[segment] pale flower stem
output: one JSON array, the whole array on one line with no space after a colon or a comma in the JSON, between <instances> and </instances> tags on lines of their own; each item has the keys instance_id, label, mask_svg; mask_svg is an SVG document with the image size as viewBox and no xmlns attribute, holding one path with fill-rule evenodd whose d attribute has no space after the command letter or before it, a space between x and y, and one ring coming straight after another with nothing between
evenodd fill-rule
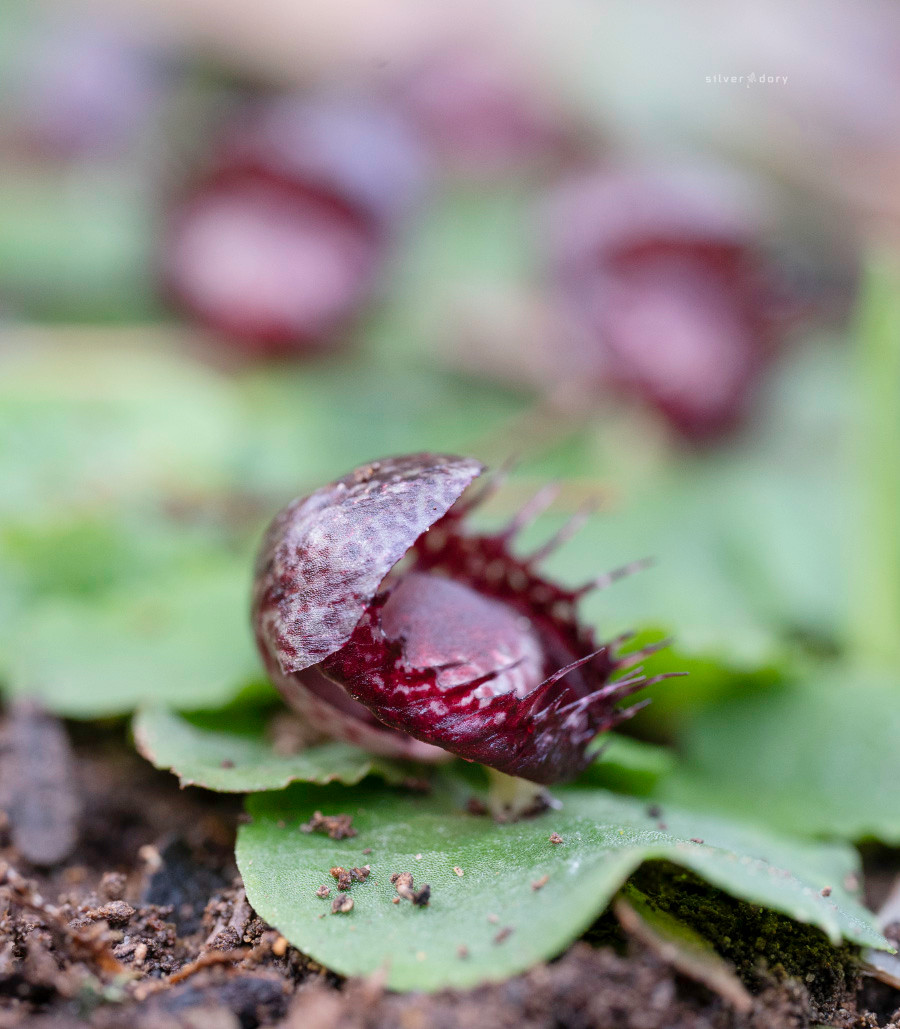
<instances>
[{"instance_id":1,"label":"pale flower stem","mask_svg":"<svg viewBox=\"0 0 900 1029\"><path fill-rule=\"evenodd\" d=\"M499 822L508 822L515 821L527 815L535 814L548 807L555 806L544 787L538 784L488 768L489 780L488 807L495 820Z\"/></svg>"}]
</instances>

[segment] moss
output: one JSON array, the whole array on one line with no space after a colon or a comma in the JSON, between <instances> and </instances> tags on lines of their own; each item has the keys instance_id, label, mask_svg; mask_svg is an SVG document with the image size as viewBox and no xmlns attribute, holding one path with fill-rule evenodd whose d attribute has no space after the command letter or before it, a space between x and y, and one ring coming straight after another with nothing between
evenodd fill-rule
<instances>
[{"instance_id":1,"label":"moss","mask_svg":"<svg viewBox=\"0 0 900 1029\"><path fill-rule=\"evenodd\" d=\"M819 929L801 924L771 910L738 900L716 889L693 874L667 862L647 862L632 878L632 884L643 893L652 906L681 920L710 941L719 953L734 964L739 975L749 987L759 986L762 981L794 979L805 985L812 1000L828 1009L855 989L858 977L855 951L849 946L834 947Z\"/></svg>"},{"instance_id":2,"label":"moss","mask_svg":"<svg viewBox=\"0 0 900 1029\"><path fill-rule=\"evenodd\" d=\"M611 909L606 909L581 937L594 948L609 947L620 957L625 956L628 951L628 939Z\"/></svg>"}]
</instances>

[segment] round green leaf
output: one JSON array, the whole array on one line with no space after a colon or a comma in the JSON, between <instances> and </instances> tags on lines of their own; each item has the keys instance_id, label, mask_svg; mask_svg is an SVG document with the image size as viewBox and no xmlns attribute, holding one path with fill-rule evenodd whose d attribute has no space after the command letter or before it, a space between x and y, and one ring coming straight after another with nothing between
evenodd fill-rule
<instances>
[{"instance_id":1,"label":"round green leaf","mask_svg":"<svg viewBox=\"0 0 900 1029\"><path fill-rule=\"evenodd\" d=\"M134 717L133 730L136 745L141 754L157 767L170 770L177 775L182 786L199 786L220 792L246 793L280 789L297 780L322 785L335 782L353 786L369 774L379 775L388 781L398 783L410 775L410 768L400 763L373 756L349 744L333 742L312 746L290 756L279 755L267 741L260 726L252 726L246 731L215 729L201 716L186 718L166 709L157 707L143 709ZM242 721L240 709L231 712L234 723Z\"/></svg>"},{"instance_id":2,"label":"round green leaf","mask_svg":"<svg viewBox=\"0 0 900 1029\"><path fill-rule=\"evenodd\" d=\"M690 869L724 891L821 928L831 939L887 947L869 914L847 887L857 868L855 852L848 848L789 841L723 820L672 810L651 818L640 801L599 791L574 788L556 790L563 809L507 826L463 812L463 798L449 789L425 798L408 796L362 786L351 791L302 787L248 798L252 821L238 832L237 859L249 898L257 912L304 952L343 975L365 975L386 967L388 986L404 990L468 987L484 981L503 979L560 952L590 925L629 876L645 860L666 859ZM317 886L334 887L330 867L371 864L370 879L352 887L353 911L332 915L330 900L317 897ZM315 812L351 814L359 836L342 842L298 830ZM392 903L391 873L412 872L417 887L428 882L433 892L428 907ZM552 832L561 834L562 843L550 842Z\"/></svg>"}]
</instances>

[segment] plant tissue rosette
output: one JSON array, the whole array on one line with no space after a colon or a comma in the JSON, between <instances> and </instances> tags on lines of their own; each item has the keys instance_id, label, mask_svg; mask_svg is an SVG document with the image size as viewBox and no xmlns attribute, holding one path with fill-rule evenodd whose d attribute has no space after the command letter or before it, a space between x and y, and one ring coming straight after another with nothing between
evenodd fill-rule
<instances>
[{"instance_id":1,"label":"plant tissue rosette","mask_svg":"<svg viewBox=\"0 0 900 1029\"><path fill-rule=\"evenodd\" d=\"M541 575L541 562L579 528L579 516L527 557L514 552L514 536L553 502L553 488L540 491L502 531L470 532L467 517L501 482L495 477L473 495L465 491L484 470L476 460L436 454L417 454L371 462L282 509L267 530L256 563L252 606L255 637L269 676L311 737L292 754L275 748L260 729L148 707L137 715L135 733L141 752L188 783L247 794L250 820L238 833L237 858L251 904L297 947L337 972L363 975L386 967L389 985L401 989L463 986L508 976L556 954L586 930L646 860L677 864L726 893L815 927L832 942L889 948L858 898L858 857L850 847L781 838L761 829L611 793L595 785L596 738L627 719L645 702L621 703L652 681L639 666L648 649L622 654L623 638L601 643L577 615L578 599L641 566L636 562L571 589Z\"/></svg>"}]
</instances>

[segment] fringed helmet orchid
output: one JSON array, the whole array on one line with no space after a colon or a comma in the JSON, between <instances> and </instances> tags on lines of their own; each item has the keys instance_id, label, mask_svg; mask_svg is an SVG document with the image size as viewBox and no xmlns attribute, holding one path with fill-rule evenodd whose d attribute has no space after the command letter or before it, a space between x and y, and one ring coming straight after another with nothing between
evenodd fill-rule
<instances>
[{"instance_id":1,"label":"fringed helmet orchid","mask_svg":"<svg viewBox=\"0 0 900 1029\"><path fill-rule=\"evenodd\" d=\"M476 460L426 453L373 462L288 505L271 523L258 558L253 609L255 633L267 670L286 700L319 730L380 754L435 761L453 754L535 783L550 784L575 778L592 759L588 746L595 737L633 715L645 702L622 708L618 703L652 682L635 666L653 647L622 657L616 652L623 639L598 644L591 629L578 621L578 599L640 566L636 564L602 575L576 590L551 582L538 571L541 561L575 532L587 512L582 512L536 552L521 558L510 549L514 536L553 501L554 489L542 489L501 532L485 536L466 530L466 515L498 487L493 479L475 497L459 499L484 469Z\"/></svg>"}]
</instances>

